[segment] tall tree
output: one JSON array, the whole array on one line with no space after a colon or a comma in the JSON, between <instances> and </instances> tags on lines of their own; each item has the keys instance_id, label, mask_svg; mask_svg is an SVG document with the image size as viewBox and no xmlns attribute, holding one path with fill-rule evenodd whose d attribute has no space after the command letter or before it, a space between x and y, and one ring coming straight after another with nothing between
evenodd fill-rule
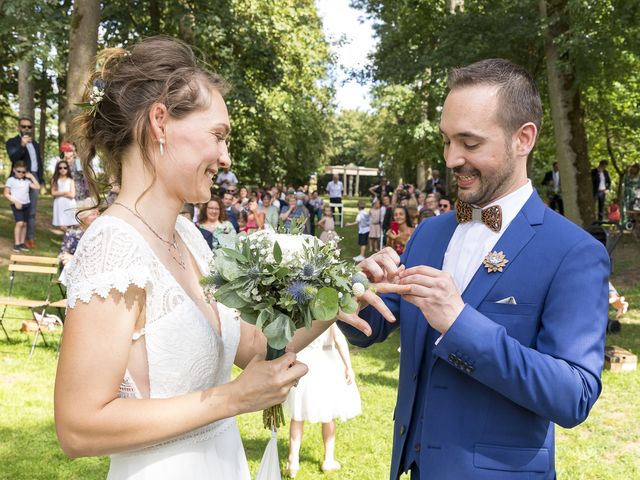
<instances>
[{"instance_id":1,"label":"tall tree","mask_svg":"<svg viewBox=\"0 0 640 480\"><path fill-rule=\"evenodd\" d=\"M18 65L18 88L19 110L19 117L27 117L35 121L35 95L33 75L33 58L27 57L20 61Z\"/></svg>"},{"instance_id":2,"label":"tall tree","mask_svg":"<svg viewBox=\"0 0 640 480\"><path fill-rule=\"evenodd\" d=\"M584 123L584 114L579 86L577 82L574 60L567 50L558 45L561 40L567 41L567 37L571 35L570 18L568 7L568 0L540 0L540 10L542 18L546 25L545 32L545 48L549 93L556 145L556 154L562 180L562 192L566 217L578 224L586 226L593 222L594 214L587 138Z\"/></svg>"},{"instance_id":3,"label":"tall tree","mask_svg":"<svg viewBox=\"0 0 640 480\"><path fill-rule=\"evenodd\" d=\"M100 0L75 0L71 20L71 26L69 34L69 45L68 68L66 91L67 95L64 121L60 126L60 137L64 138L71 120L77 113L79 108L77 104L81 102L82 97L88 72L93 68L97 50L98 34L98 29L100 21Z\"/></svg>"}]
</instances>

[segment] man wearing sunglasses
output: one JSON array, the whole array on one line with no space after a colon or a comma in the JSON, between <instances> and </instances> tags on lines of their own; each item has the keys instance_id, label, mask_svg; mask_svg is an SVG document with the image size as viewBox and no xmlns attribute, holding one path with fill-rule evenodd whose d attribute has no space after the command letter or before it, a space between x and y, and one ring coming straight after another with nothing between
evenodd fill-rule
<instances>
[{"instance_id":1,"label":"man wearing sunglasses","mask_svg":"<svg viewBox=\"0 0 640 480\"><path fill-rule=\"evenodd\" d=\"M44 185L43 164L38 143L33 139L34 129L33 123L31 119L27 117L20 117L18 124L19 131L17 136L10 139L6 142L6 149L11 161L12 169L19 160L25 162L28 171L36 178L40 185ZM34 239L35 237L35 221L37 202L39 194L39 189L29 189L30 198L29 211L27 223L27 233L25 243L27 247L32 249L36 247Z\"/></svg>"}]
</instances>

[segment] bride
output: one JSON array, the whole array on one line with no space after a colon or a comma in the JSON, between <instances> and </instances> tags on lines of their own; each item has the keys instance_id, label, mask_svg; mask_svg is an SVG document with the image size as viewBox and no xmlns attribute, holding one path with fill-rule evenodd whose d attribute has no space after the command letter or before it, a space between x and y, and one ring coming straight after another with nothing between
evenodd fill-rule
<instances>
[{"instance_id":1,"label":"bride","mask_svg":"<svg viewBox=\"0 0 640 480\"><path fill-rule=\"evenodd\" d=\"M283 402L289 390L308 369L296 360L296 353L329 326L330 322L314 322L313 329L297 331L288 354L274 361L265 361L266 341L260 332L237 317L235 311L206 301L198 280L206 273L211 253L198 230L179 214L183 203L206 203L217 168L231 166L226 141L231 126L223 96L225 85L221 79L199 68L188 45L160 36L142 41L129 51L115 49L103 50L98 59L101 69L93 73L84 99L93 106L76 118L76 138L93 195L97 197L97 183L89 162L97 152L121 187L119 197L87 230L66 273L68 310L55 387L55 422L60 444L68 456L112 455L108 479L208 478L249 479L249 471L234 415L255 411ZM367 333L369 326L354 315L342 317ZM233 362L244 370L236 379L229 381Z\"/></svg>"}]
</instances>

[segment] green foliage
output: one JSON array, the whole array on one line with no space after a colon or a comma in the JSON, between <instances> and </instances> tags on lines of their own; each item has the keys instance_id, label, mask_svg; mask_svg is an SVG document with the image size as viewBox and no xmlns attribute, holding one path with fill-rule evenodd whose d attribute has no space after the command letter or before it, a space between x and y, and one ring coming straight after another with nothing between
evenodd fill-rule
<instances>
[{"instance_id":1,"label":"green foliage","mask_svg":"<svg viewBox=\"0 0 640 480\"><path fill-rule=\"evenodd\" d=\"M377 113L371 135L378 139L378 156L384 155L385 168L391 176L413 178L419 162L441 163L438 110L444 99L447 72L452 67L468 64L483 58L504 57L522 65L530 71L540 87L547 114L530 174L538 182L554 160L555 142L549 111L542 30L538 0L465 0L463 9L452 13L446 11L445 2L440 0L355 0L351 3L366 12L374 21L379 42L369 74L376 83L374 102ZM585 105L585 122L593 164L604 158L618 162L620 173L638 158L638 107L640 103L639 57L640 51L640 3L629 0L569 0L552 3L566 7L557 12L570 23L570 31L556 41L564 67L575 66L578 85Z\"/></svg>"}]
</instances>

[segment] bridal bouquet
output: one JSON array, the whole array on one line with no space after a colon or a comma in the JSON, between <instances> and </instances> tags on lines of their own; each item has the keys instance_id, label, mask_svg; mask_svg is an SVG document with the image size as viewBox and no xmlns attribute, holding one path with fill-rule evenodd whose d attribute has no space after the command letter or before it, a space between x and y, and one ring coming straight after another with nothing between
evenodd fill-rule
<instances>
[{"instance_id":1,"label":"bridal bouquet","mask_svg":"<svg viewBox=\"0 0 640 480\"><path fill-rule=\"evenodd\" d=\"M249 235L225 236L220 237L221 248L214 251L214 256L210 266L210 275L203 279L203 283L212 289L215 300L231 308L237 309L245 321L253 324L264 333L268 343L267 359L272 360L284 354L285 347L292 339L296 329L304 327L310 328L313 320L332 320L337 316L339 309L347 313L354 313L357 309L356 297L363 295L369 285L366 277L356 269L355 265L339 260L340 251L334 239L325 244L315 237L301 234L279 234L272 231L262 230ZM264 426L274 431L285 423L281 404L263 411Z\"/></svg>"}]
</instances>

